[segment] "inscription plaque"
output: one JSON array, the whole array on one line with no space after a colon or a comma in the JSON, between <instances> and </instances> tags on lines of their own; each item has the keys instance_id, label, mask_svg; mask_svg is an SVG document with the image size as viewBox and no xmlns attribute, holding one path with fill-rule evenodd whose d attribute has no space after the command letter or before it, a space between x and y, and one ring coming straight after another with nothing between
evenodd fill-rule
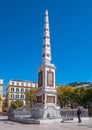
<instances>
[{"instance_id":1,"label":"inscription plaque","mask_svg":"<svg viewBox=\"0 0 92 130\"><path fill-rule=\"evenodd\" d=\"M55 103L55 96L47 96L46 104L47 103Z\"/></svg>"},{"instance_id":2,"label":"inscription plaque","mask_svg":"<svg viewBox=\"0 0 92 130\"><path fill-rule=\"evenodd\" d=\"M54 83L54 73L50 71L47 71L47 86L53 87Z\"/></svg>"},{"instance_id":3,"label":"inscription plaque","mask_svg":"<svg viewBox=\"0 0 92 130\"><path fill-rule=\"evenodd\" d=\"M42 85L43 81L43 72L41 70L38 74L38 87L41 87L43 84Z\"/></svg>"},{"instance_id":4,"label":"inscription plaque","mask_svg":"<svg viewBox=\"0 0 92 130\"><path fill-rule=\"evenodd\" d=\"M37 99L37 103L42 103L42 96L38 96Z\"/></svg>"}]
</instances>

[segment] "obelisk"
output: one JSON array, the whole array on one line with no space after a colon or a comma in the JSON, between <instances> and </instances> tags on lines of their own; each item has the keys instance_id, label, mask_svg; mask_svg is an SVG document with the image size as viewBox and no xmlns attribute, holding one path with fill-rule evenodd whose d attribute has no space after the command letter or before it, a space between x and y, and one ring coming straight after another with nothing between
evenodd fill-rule
<instances>
[{"instance_id":1,"label":"obelisk","mask_svg":"<svg viewBox=\"0 0 92 130\"><path fill-rule=\"evenodd\" d=\"M35 108L35 115L34 113L35 118L48 119L52 118L55 119L60 118L60 109L61 108L57 107L57 92L55 84L55 69L56 69L55 65L51 63L51 49L50 40L50 36L49 21L48 12L46 9L44 19L44 33L43 38L42 55L42 63L38 68L38 89L36 95L37 98Z\"/></svg>"}]
</instances>

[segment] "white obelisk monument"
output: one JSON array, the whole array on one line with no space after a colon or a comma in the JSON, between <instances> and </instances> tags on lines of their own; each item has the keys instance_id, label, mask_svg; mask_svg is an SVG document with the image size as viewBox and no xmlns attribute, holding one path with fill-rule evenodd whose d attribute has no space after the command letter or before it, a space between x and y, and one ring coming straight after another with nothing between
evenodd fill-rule
<instances>
[{"instance_id":1,"label":"white obelisk monument","mask_svg":"<svg viewBox=\"0 0 92 130\"><path fill-rule=\"evenodd\" d=\"M56 68L54 64L51 63L51 49L50 42L50 38L49 21L48 12L46 9L45 13L44 22L44 34L43 38L42 55L42 63L38 68L38 88L36 96L37 97L36 104L34 110L34 116L35 118L46 119L57 119L61 117L60 114L60 109L61 108L57 107L57 92L55 84L55 68Z\"/></svg>"}]
</instances>

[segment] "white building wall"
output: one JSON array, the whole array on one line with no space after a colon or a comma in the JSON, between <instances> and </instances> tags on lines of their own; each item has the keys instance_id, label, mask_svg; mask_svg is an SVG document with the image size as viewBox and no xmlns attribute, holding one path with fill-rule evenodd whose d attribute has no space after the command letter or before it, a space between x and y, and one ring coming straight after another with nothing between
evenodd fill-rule
<instances>
[{"instance_id":1,"label":"white building wall","mask_svg":"<svg viewBox=\"0 0 92 130\"><path fill-rule=\"evenodd\" d=\"M0 79L0 84L3 84L3 79Z\"/></svg>"}]
</instances>

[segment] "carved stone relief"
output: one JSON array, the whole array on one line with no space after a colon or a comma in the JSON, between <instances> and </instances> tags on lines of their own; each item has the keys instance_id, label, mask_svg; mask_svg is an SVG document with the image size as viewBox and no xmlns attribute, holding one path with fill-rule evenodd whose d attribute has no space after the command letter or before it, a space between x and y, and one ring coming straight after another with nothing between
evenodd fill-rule
<instances>
[{"instance_id":1,"label":"carved stone relief","mask_svg":"<svg viewBox=\"0 0 92 130\"><path fill-rule=\"evenodd\" d=\"M38 87L41 87L43 84L43 72L41 70L38 74Z\"/></svg>"},{"instance_id":2,"label":"carved stone relief","mask_svg":"<svg viewBox=\"0 0 92 130\"><path fill-rule=\"evenodd\" d=\"M47 96L46 99L46 103L55 103L55 96Z\"/></svg>"},{"instance_id":3,"label":"carved stone relief","mask_svg":"<svg viewBox=\"0 0 92 130\"><path fill-rule=\"evenodd\" d=\"M37 99L37 103L42 103L42 96L38 96Z\"/></svg>"},{"instance_id":4,"label":"carved stone relief","mask_svg":"<svg viewBox=\"0 0 92 130\"><path fill-rule=\"evenodd\" d=\"M47 71L47 86L52 87L53 87L54 83L54 73L50 71Z\"/></svg>"}]
</instances>

